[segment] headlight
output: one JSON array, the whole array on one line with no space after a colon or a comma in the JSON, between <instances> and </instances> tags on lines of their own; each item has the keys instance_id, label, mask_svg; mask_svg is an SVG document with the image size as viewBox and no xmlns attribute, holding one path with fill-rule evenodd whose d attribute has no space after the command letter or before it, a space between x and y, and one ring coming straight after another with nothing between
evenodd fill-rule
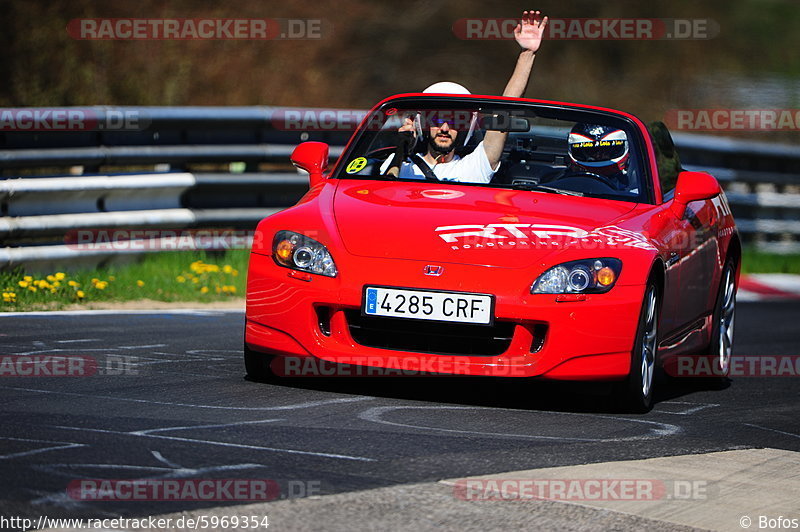
<instances>
[{"instance_id":1,"label":"headlight","mask_svg":"<svg viewBox=\"0 0 800 532\"><path fill-rule=\"evenodd\" d=\"M531 288L531 294L600 293L608 291L613 287L621 271L622 265L620 260L612 258L600 258L567 262L553 267L547 270L536 279Z\"/></svg>"},{"instance_id":2,"label":"headlight","mask_svg":"<svg viewBox=\"0 0 800 532\"><path fill-rule=\"evenodd\" d=\"M301 234L289 231L279 231L275 236L273 242L273 257L277 264L292 269L333 277L337 276L337 270L334 262L326 247L315 240Z\"/></svg>"}]
</instances>

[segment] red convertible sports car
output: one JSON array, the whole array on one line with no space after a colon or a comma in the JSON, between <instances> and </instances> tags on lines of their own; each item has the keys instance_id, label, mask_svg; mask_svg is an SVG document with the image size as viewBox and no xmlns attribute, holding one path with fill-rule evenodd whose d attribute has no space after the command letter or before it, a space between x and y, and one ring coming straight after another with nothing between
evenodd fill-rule
<instances>
[{"instance_id":1,"label":"red convertible sports car","mask_svg":"<svg viewBox=\"0 0 800 532\"><path fill-rule=\"evenodd\" d=\"M365 118L334 167L328 169L328 145L309 141L296 147L291 161L309 174L310 190L296 205L261 221L254 239L248 274L245 349L247 375L256 380L297 374L298 369L342 367L409 372L616 382L612 388L630 411L647 411L652 405L654 371L679 355L703 358L723 377L727 372L732 349L735 299L741 253L740 241L726 198L715 178L705 173L683 171L667 128L659 122L647 126L631 114L602 108L547 101L484 96L420 93L399 95L380 102Z\"/></svg>"}]
</instances>

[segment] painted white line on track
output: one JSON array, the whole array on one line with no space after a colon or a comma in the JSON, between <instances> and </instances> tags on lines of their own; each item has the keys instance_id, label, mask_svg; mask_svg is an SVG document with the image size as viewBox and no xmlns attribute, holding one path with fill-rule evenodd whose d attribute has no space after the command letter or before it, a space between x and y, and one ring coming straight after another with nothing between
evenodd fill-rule
<instances>
[{"instance_id":1,"label":"painted white line on track","mask_svg":"<svg viewBox=\"0 0 800 532\"><path fill-rule=\"evenodd\" d=\"M681 411L672 411L660 409L653 409L653 412L674 415L691 415L697 412L708 408L719 407L719 404L707 403L699 403L680 401L666 401L657 404L662 407L666 405L695 405L693 406L688 406Z\"/></svg>"},{"instance_id":2,"label":"painted white line on track","mask_svg":"<svg viewBox=\"0 0 800 532\"><path fill-rule=\"evenodd\" d=\"M760 429L796 438L800 438L800 435L779 430L748 423L743 423L743 425Z\"/></svg>"},{"instance_id":3,"label":"painted white line on track","mask_svg":"<svg viewBox=\"0 0 800 532\"><path fill-rule=\"evenodd\" d=\"M180 430L200 429L217 428L223 428L237 426L285 421L282 419L265 419L263 420L246 421L218 424L183 426L167 427L129 432L129 434L140 435L145 435L160 432Z\"/></svg>"},{"instance_id":4,"label":"painted white line on track","mask_svg":"<svg viewBox=\"0 0 800 532\"><path fill-rule=\"evenodd\" d=\"M52 428L82 432L102 433L120 436L129 436L159 439L189 443L194 443L208 445L242 449L259 450L281 453L303 455L346 460L373 462L378 460L372 458L334 453L329 453L294 449L263 446L208 440L151 434L146 434L134 432L115 431L103 429L80 427L74 427L53 425Z\"/></svg>"},{"instance_id":5,"label":"painted white line on track","mask_svg":"<svg viewBox=\"0 0 800 532\"><path fill-rule=\"evenodd\" d=\"M616 420L626 422L643 424L651 426L649 434L614 438L586 438L563 436L552 436L529 434L486 432L425 426L388 421L381 418L387 412L407 409L424 410L481 410L485 411L500 410L510 411L514 409L486 407L424 406L389 406L387 407L373 407L359 414L359 418L376 423L426 431L452 433L493 437L561 441L590 442L610 442L629 441L653 439L676 434L682 431L680 427L670 424L652 421L594 414L559 412L559 415L591 417ZM537 413L543 413L540 411L530 411Z\"/></svg>"},{"instance_id":6,"label":"painted white line on track","mask_svg":"<svg viewBox=\"0 0 800 532\"><path fill-rule=\"evenodd\" d=\"M226 410L247 411L264 411L289 410L355 402L375 399L372 397L360 396L348 398L332 399L313 401L291 405L285 405L262 407L244 407L209 405L156 401L144 399L129 398L112 396L106 396L73 392L67 392L0 385L0 389L7 389L37 393L80 397L92 399L103 399L127 402L143 403L164 406L177 406L193 408L218 409Z\"/></svg>"},{"instance_id":7,"label":"painted white line on track","mask_svg":"<svg viewBox=\"0 0 800 532\"><path fill-rule=\"evenodd\" d=\"M171 468L176 469L182 469L182 466L167 459L158 451L152 450L151 453L158 461L166 465Z\"/></svg>"},{"instance_id":8,"label":"painted white line on track","mask_svg":"<svg viewBox=\"0 0 800 532\"><path fill-rule=\"evenodd\" d=\"M74 442L65 442L44 440L7 437L0 437L1 440L24 442L41 443L56 444L55 446L35 449L2 455L0 455L0 460L3 460L28 456L56 450L85 447L88 445Z\"/></svg>"}]
</instances>

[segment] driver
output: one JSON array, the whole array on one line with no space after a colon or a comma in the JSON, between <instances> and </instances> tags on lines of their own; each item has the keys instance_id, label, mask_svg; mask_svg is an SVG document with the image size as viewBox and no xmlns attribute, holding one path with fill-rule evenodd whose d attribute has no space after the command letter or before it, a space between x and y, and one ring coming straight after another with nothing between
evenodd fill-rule
<instances>
[{"instance_id":1,"label":"driver","mask_svg":"<svg viewBox=\"0 0 800 532\"><path fill-rule=\"evenodd\" d=\"M396 154L385 161L381 168L382 174L396 177L478 183L488 183L498 168L507 133L498 131L487 131L484 138L470 154L460 158L455 152L457 136L463 135L465 145L475 126L476 114L472 113L472 119L468 124L454 117L459 114L455 112L449 121L445 114L427 119L421 124L415 125L413 118L406 118L399 130L401 139ZM502 96L519 98L523 96L527 87L536 53L539 48L548 19L538 11L523 11L521 22L514 29L515 40L522 48L514 70ZM464 86L450 82L438 82L422 91L426 93L471 94ZM427 128L427 145L425 155L415 156L413 147L417 140L418 130ZM412 161L406 161L404 155L411 155Z\"/></svg>"},{"instance_id":2,"label":"driver","mask_svg":"<svg viewBox=\"0 0 800 532\"><path fill-rule=\"evenodd\" d=\"M577 172L586 172L600 175L605 177L619 189L623 190L629 187L628 171L629 155L629 145L627 137L624 131L613 127L593 124L577 123L570 131L568 139L568 153L570 161L570 170Z\"/></svg>"}]
</instances>

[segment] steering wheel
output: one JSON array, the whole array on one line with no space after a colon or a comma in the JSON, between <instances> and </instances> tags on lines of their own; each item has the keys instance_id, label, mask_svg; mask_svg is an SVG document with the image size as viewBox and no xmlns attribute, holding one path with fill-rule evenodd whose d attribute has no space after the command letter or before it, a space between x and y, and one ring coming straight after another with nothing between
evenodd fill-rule
<instances>
[{"instance_id":1,"label":"steering wheel","mask_svg":"<svg viewBox=\"0 0 800 532\"><path fill-rule=\"evenodd\" d=\"M609 178L600 174L595 173L586 171L578 171L569 173L565 178L578 177L589 178L597 180L601 182L610 188L614 190L618 190L618 186L613 183Z\"/></svg>"},{"instance_id":2,"label":"steering wheel","mask_svg":"<svg viewBox=\"0 0 800 532\"><path fill-rule=\"evenodd\" d=\"M406 154L401 163L408 163L412 164L418 168L424 176L427 181L434 182L439 182L439 180L436 176L431 168L427 165L419 154L413 153L415 154ZM397 156L398 154L395 147L385 147L371 152L367 155L373 157L382 155L388 151L388 156L394 155ZM391 178L390 174L384 174L384 176L389 175Z\"/></svg>"}]
</instances>

